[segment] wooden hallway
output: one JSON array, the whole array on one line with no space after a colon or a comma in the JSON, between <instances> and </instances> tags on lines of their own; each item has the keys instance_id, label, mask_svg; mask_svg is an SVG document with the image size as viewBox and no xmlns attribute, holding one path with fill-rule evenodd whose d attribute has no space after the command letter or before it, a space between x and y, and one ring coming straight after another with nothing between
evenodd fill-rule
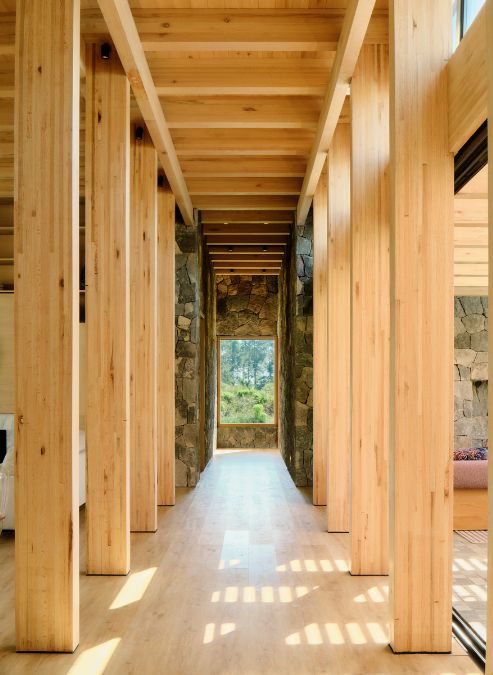
<instances>
[{"instance_id":1,"label":"wooden hallway","mask_svg":"<svg viewBox=\"0 0 493 675\"><path fill-rule=\"evenodd\" d=\"M310 492L295 487L277 451L224 451L214 456L196 489L178 489L176 507L158 507L158 533L132 533L132 571L127 577L86 576L85 550L81 551L80 581L81 623L80 644L74 654L15 654L14 605L14 544L12 536L0 537L0 594L3 599L0 620L0 674L35 673L39 675L154 675L262 675L282 673L286 675L360 675L411 673L434 675L470 674L480 672L455 643L452 655L393 655L388 644L387 578L349 575L350 535L326 533L324 508L312 506Z\"/></svg>"}]
</instances>

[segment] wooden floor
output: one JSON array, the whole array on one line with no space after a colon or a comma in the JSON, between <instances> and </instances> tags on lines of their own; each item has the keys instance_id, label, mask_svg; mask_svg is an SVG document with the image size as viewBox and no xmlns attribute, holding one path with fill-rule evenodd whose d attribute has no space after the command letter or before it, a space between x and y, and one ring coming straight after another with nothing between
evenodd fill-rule
<instances>
[{"instance_id":1,"label":"wooden floor","mask_svg":"<svg viewBox=\"0 0 493 675\"><path fill-rule=\"evenodd\" d=\"M13 537L0 536L0 673L13 675L18 673L88 675L108 674L217 675L304 674L357 675L410 673L450 675L481 672L456 646L454 655L393 655L387 645L387 586L385 577L351 577L348 572L349 535L326 535L323 509L311 506L308 492L296 489L276 451L225 452L215 457L196 489L179 491L176 507L159 507L159 531L155 534L132 534L132 571L128 577L81 577L81 643L74 655L15 654L14 649L14 606Z\"/></svg>"}]
</instances>

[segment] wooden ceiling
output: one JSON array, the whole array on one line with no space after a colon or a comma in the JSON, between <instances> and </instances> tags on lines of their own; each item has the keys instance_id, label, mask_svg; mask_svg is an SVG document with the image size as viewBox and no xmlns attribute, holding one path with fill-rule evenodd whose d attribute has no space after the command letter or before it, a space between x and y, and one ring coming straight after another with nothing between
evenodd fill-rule
<instances>
[{"instance_id":1,"label":"wooden ceiling","mask_svg":"<svg viewBox=\"0 0 493 675\"><path fill-rule=\"evenodd\" d=\"M337 56L348 1L342 0L134 0L129 2L151 79L143 88L153 87L176 154L176 166L183 176L183 186L190 208L198 209L213 264L218 270L263 269L278 271L295 217L295 213L309 169L310 156L320 132L320 121ZM483 292L487 284L487 170L482 171L455 199L455 292ZM13 129L15 0L0 0L0 198L8 203L13 197ZM82 37L85 44L111 38L97 0L82 0ZM364 40L371 42L387 42L387 0L377 0ZM142 119L142 95L131 103L134 122ZM347 96L338 122L349 123L349 105ZM171 159L166 147L157 147L163 166ZM83 189L83 143L81 159L81 193ZM84 104L81 108L82 135L84 126ZM179 204L186 210L186 200Z\"/></svg>"}]
</instances>

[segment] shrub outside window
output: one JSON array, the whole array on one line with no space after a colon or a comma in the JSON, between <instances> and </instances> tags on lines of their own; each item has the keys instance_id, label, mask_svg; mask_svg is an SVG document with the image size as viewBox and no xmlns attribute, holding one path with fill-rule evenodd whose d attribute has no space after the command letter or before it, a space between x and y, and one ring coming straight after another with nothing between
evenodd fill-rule
<instances>
[{"instance_id":1,"label":"shrub outside window","mask_svg":"<svg viewBox=\"0 0 493 675\"><path fill-rule=\"evenodd\" d=\"M277 425L277 384L278 378L277 337L257 337L253 338L221 337L218 341L218 425Z\"/></svg>"}]
</instances>

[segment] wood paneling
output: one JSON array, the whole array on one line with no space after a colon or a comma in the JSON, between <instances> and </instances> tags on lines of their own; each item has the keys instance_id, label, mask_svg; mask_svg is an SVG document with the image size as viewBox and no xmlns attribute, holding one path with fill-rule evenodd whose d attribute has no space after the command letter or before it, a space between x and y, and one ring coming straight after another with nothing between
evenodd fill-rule
<instances>
[{"instance_id":1,"label":"wood paneling","mask_svg":"<svg viewBox=\"0 0 493 675\"><path fill-rule=\"evenodd\" d=\"M361 47L365 38L376 0L349 0L346 10L337 49L336 55L318 124L316 136L311 149L306 172L297 208L297 224L304 224L319 177L321 173L332 138L342 110L345 98L348 92L348 84L351 80Z\"/></svg>"},{"instance_id":2,"label":"wood paneling","mask_svg":"<svg viewBox=\"0 0 493 675\"><path fill-rule=\"evenodd\" d=\"M129 305L130 261L129 236L130 91L127 78L114 47L109 59L102 59L99 45L89 45L86 55L86 213L85 220L87 361L84 365L87 374L86 407L86 476L87 570L88 574L127 574L130 566L130 501L129 496L130 398L129 348L130 344L130 309Z\"/></svg>"},{"instance_id":3,"label":"wood paneling","mask_svg":"<svg viewBox=\"0 0 493 675\"><path fill-rule=\"evenodd\" d=\"M175 198L168 186L158 188L157 193L157 397L157 446L158 460L157 469L158 491L158 505L173 505L175 501Z\"/></svg>"},{"instance_id":4,"label":"wood paneling","mask_svg":"<svg viewBox=\"0 0 493 675\"><path fill-rule=\"evenodd\" d=\"M328 392L327 388L328 366L328 344L327 287L328 265L327 256L328 234L327 174L323 172L320 177L313 199L313 360L315 365L313 374L313 505L325 505L327 489L326 483L328 436Z\"/></svg>"},{"instance_id":5,"label":"wood paneling","mask_svg":"<svg viewBox=\"0 0 493 675\"><path fill-rule=\"evenodd\" d=\"M388 46L365 46L361 50L352 81L351 217L352 311L351 332L351 389L352 393L351 432L352 455L351 468L351 574L388 574L388 501L389 367L389 335L390 329L388 168L389 154L389 99Z\"/></svg>"},{"instance_id":6,"label":"wood paneling","mask_svg":"<svg viewBox=\"0 0 493 675\"><path fill-rule=\"evenodd\" d=\"M452 550L452 510L453 386L451 365L453 361L453 160L449 150L446 60L450 57L451 3L447 0L413 0L411 13L409 0L392 0L391 5L391 175L391 307L392 317L390 383L392 422L390 439L391 621L391 645L395 652L446 652L451 650Z\"/></svg>"},{"instance_id":7,"label":"wood paneling","mask_svg":"<svg viewBox=\"0 0 493 675\"><path fill-rule=\"evenodd\" d=\"M21 651L73 651L79 642L79 528L78 473L79 462L78 405L79 364L78 337L79 156L79 5L77 0L61 3L56 0L20 0L17 4L17 28L16 59L17 65L15 198L15 404L16 620L16 648Z\"/></svg>"},{"instance_id":8,"label":"wood paneling","mask_svg":"<svg viewBox=\"0 0 493 675\"><path fill-rule=\"evenodd\" d=\"M487 118L487 50L486 27L486 10L484 7L464 36L447 65L448 77L449 125L449 149L455 154Z\"/></svg>"},{"instance_id":9,"label":"wood paneling","mask_svg":"<svg viewBox=\"0 0 493 675\"><path fill-rule=\"evenodd\" d=\"M327 157L329 238L328 243L328 371L327 375L328 403L327 490L327 528L329 532L349 532L350 508L350 460L351 456L350 437L350 364L351 342L351 251L350 247L351 225L350 202L350 161L351 133L348 125L337 125Z\"/></svg>"},{"instance_id":10,"label":"wood paneling","mask_svg":"<svg viewBox=\"0 0 493 675\"><path fill-rule=\"evenodd\" d=\"M131 144L130 243L131 247L130 266L131 274L130 297L130 409L131 527L131 531L155 531L157 527L157 467L156 396L157 377L156 370L157 292L156 258L157 254L157 219L156 215L157 171L157 157L149 135L145 132L142 140L135 140L133 127L131 129Z\"/></svg>"}]
</instances>

